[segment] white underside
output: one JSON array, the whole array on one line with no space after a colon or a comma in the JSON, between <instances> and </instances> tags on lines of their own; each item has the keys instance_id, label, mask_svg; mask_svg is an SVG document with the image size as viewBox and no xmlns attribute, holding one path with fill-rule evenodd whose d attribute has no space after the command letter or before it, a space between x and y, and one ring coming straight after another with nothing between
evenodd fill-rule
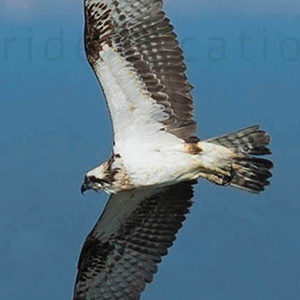
<instances>
[{"instance_id":1,"label":"white underside","mask_svg":"<svg viewBox=\"0 0 300 300\"><path fill-rule=\"evenodd\" d=\"M216 158L214 152L207 153L207 155L192 155L187 153L184 147L184 141L178 138L174 135L162 130L164 126L161 121L168 117L161 106L150 96L134 69L131 68L121 56L110 47L105 46L104 51L100 53L100 58L97 62L95 67L98 78L103 88L111 115L113 124L115 144L114 149L114 154L120 154L124 165L132 183L136 186L157 185L164 183L174 183L184 180L197 178L199 175L199 165L209 165L215 163ZM220 147L211 144L205 147Z\"/></svg>"}]
</instances>

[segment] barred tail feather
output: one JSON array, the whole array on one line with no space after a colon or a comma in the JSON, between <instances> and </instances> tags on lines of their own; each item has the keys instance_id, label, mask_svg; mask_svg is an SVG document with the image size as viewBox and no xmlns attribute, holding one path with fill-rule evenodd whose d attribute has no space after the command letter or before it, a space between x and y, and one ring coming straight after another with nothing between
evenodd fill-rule
<instances>
[{"instance_id":1,"label":"barred tail feather","mask_svg":"<svg viewBox=\"0 0 300 300\"><path fill-rule=\"evenodd\" d=\"M270 183L268 179L272 176L270 170L273 166L273 163L269 160L251 157L247 157L243 158L239 158L235 159L233 166L232 177L229 185L239 188L252 192L257 193L263 191Z\"/></svg>"},{"instance_id":2,"label":"barred tail feather","mask_svg":"<svg viewBox=\"0 0 300 300\"><path fill-rule=\"evenodd\" d=\"M251 126L253 127L246 128L237 132L226 135L208 140L207 142L223 146L231 150L233 154L231 158L231 175L228 184L235 187L256 193L263 191L266 186L270 184L268 180L272 175L270 171L274 164L269 160L255 157L257 155L262 155L271 154L271 151L267 147L270 141L270 137L266 133L266 132L259 129L259 126Z\"/></svg>"},{"instance_id":3,"label":"barred tail feather","mask_svg":"<svg viewBox=\"0 0 300 300\"><path fill-rule=\"evenodd\" d=\"M260 130L258 124L241 130L236 132L225 135L207 140L208 142L220 145L230 149L238 153L251 154L256 155L260 155L271 154L271 152L266 146L270 143L270 138L265 131Z\"/></svg>"}]
</instances>

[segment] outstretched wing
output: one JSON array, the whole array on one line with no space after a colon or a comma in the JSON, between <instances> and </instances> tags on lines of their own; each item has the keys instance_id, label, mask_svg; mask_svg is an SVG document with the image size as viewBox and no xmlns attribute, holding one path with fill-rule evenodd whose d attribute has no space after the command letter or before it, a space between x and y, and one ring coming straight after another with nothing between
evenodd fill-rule
<instances>
[{"instance_id":1,"label":"outstretched wing","mask_svg":"<svg viewBox=\"0 0 300 300\"><path fill-rule=\"evenodd\" d=\"M172 26L162 10L162 0L85 0L86 16L85 42L88 59L100 82L104 91L113 123L115 140L118 144L123 137L134 136L142 132L148 136L163 131L167 132L187 141L194 140L193 136L197 125L193 120L193 101L190 92L192 88L186 77L182 51L179 46Z\"/></svg>"},{"instance_id":2,"label":"outstretched wing","mask_svg":"<svg viewBox=\"0 0 300 300\"><path fill-rule=\"evenodd\" d=\"M175 235L181 226L192 203L191 199L193 195L192 183L184 182L176 185L158 189L152 189L138 190L112 195L102 215L94 228L87 238L82 250L78 266L78 272L73 300L128 299L138 299L146 284L152 282L153 274L157 272L157 264L161 262L161 257L165 255L175 239Z\"/></svg>"}]
</instances>

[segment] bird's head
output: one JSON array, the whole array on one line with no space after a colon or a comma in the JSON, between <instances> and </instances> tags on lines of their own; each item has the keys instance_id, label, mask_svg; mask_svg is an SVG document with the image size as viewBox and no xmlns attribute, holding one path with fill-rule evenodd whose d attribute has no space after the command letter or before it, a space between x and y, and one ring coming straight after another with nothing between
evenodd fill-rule
<instances>
[{"instance_id":1,"label":"bird's head","mask_svg":"<svg viewBox=\"0 0 300 300\"><path fill-rule=\"evenodd\" d=\"M110 177L108 172L107 165L106 163L103 164L90 171L85 175L84 180L81 187L81 192L83 193L87 191L88 190L92 190L96 191L105 190L110 186Z\"/></svg>"}]
</instances>

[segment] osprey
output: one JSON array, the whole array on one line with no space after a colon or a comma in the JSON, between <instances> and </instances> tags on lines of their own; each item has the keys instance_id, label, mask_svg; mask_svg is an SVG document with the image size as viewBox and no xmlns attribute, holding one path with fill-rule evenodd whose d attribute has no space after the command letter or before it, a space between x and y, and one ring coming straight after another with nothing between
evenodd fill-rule
<instances>
[{"instance_id":1,"label":"osprey","mask_svg":"<svg viewBox=\"0 0 300 300\"><path fill-rule=\"evenodd\" d=\"M186 67L172 26L162 10L162 0L85 0L85 41L87 57L103 89L113 125L114 135L113 155L105 162L87 173L81 188L82 192L90 189L98 191L102 190L112 195L102 215L84 244L78 266L78 272L74 294L74 300L119 299L139 299L147 283L151 282L163 255L166 255L190 207L193 194L192 186L198 178L204 178L218 185L231 186L255 193L263 191L271 174L272 162L255 156L271 153L267 146L270 141L269 136L257 126L252 126L234 133L206 140L201 140L195 136L196 124L193 118L193 102L190 85L185 74Z\"/></svg>"}]
</instances>

